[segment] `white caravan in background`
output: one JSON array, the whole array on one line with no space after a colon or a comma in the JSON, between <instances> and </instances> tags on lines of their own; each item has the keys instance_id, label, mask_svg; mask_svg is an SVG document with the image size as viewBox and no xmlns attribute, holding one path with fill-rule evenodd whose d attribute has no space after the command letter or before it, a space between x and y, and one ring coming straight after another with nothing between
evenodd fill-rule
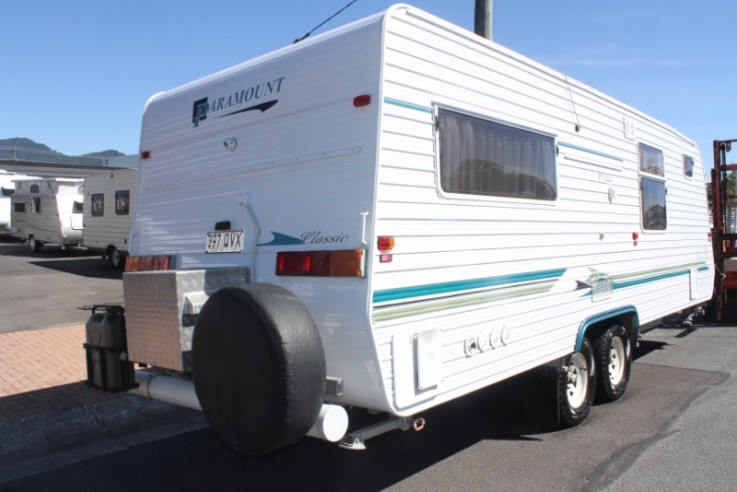
<instances>
[{"instance_id":1,"label":"white caravan in background","mask_svg":"<svg viewBox=\"0 0 737 492\"><path fill-rule=\"evenodd\" d=\"M0 235L11 235L11 197L15 190L16 186L14 181L25 179L36 179L36 177L13 173L0 169Z\"/></svg>"},{"instance_id":2,"label":"white caravan in background","mask_svg":"<svg viewBox=\"0 0 737 492\"><path fill-rule=\"evenodd\" d=\"M674 129L578 81L414 7L399 4L379 14L279 50L151 98L143 115L140 168L124 292L128 359L153 367L138 377L142 394L201 408L224 443L246 454L261 454L286 445L307 434L359 449L366 438L393 428L422 428L421 412L514 376L531 373L542 392L555 396L546 404L554 422L573 426L587 417L595 397L606 402L622 397L630 376L632 349L642 331L669 315L701 305L712 297L714 268L701 156L694 142ZM386 421L365 429L348 429L351 408L387 415Z\"/></svg>"},{"instance_id":3,"label":"white caravan in background","mask_svg":"<svg viewBox=\"0 0 737 492\"><path fill-rule=\"evenodd\" d=\"M26 240L33 252L39 252L45 243L60 245L62 249L68 246L80 245L82 240L83 179L67 178L39 178L27 180L16 181L16 191L11 197L12 207L11 211L12 235Z\"/></svg>"},{"instance_id":4,"label":"white caravan in background","mask_svg":"<svg viewBox=\"0 0 737 492\"><path fill-rule=\"evenodd\" d=\"M95 173L85 178L84 183L83 240L83 246L93 251L101 252L115 268L122 267L128 254L128 238L130 233L133 210L132 206L135 195L137 169L117 169Z\"/></svg>"}]
</instances>

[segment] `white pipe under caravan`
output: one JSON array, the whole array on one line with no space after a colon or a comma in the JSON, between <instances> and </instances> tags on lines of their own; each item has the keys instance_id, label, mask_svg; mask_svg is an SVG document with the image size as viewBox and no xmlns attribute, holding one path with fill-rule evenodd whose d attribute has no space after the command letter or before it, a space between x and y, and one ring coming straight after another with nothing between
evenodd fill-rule
<instances>
[{"instance_id":1,"label":"white pipe under caravan","mask_svg":"<svg viewBox=\"0 0 737 492\"><path fill-rule=\"evenodd\" d=\"M200 411L202 410L194 389L194 383L190 380L155 372L138 369L135 373L135 380L140 386L128 392L155 400ZM339 405L323 404L320 410L319 415L315 423L307 433L308 436L331 442L337 442L345 436L348 428L348 416L346 410Z\"/></svg>"}]
</instances>

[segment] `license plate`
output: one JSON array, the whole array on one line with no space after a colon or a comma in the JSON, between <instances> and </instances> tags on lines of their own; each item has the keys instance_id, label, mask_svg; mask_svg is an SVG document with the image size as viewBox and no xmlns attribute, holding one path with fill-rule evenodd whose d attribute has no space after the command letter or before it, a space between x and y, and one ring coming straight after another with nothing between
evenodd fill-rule
<instances>
[{"instance_id":1,"label":"license plate","mask_svg":"<svg viewBox=\"0 0 737 492\"><path fill-rule=\"evenodd\" d=\"M217 231L207 233L206 244L206 253L239 253L243 251L244 234L244 230L235 230L233 231Z\"/></svg>"}]
</instances>

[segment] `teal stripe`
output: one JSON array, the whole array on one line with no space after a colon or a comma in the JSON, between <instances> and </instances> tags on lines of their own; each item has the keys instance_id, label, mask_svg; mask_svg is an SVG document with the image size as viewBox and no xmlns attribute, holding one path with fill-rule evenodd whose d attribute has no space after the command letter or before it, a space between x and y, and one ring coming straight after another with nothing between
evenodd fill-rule
<instances>
[{"instance_id":1,"label":"teal stripe","mask_svg":"<svg viewBox=\"0 0 737 492\"><path fill-rule=\"evenodd\" d=\"M601 152L595 150L582 147L575 145L562 142L558 142L559 146L573 149L588 153L602 157L614 160L620 162L625 161L621 158L616 156Z\"/></svg>"},{"instance_id":2,"label":"teal stripe","mask_svg":"<svg viewBox=\"0 0 737 492\"><path fill-rule=\"evenodd\" d=\"M386 97L384 99L385 103L422 112L433 114L433 108L418 105Z\"/></svg>"},{"instance_id":3,"label":"teal stripe","mask_svg":"<svg viewBox=\"0 0 737 492\"><path fill-rule=\"evenodd\" d=\"M533 282L536 281L553 279L561 276L565 273L566 269L556 269L543 271L483 278L469 280L449 282L376 291L373 295L373 302L377 303L407 299L417 297L442 294L456 293L470 290Z\"/></svg>"},{"instance_id":4,"label":"teal stripe","mask_svg":"<svg viewBox=\"0 0 737 492\"><path fill-rule=\"evenodd\" d=\"M621 289L650 283L658 281L690 274L690 270L682 270L680 271L669 272L651 276L642 277L635 279L623 281L613 281L613 290ZM580 297L583 298L591 297L594 293L591 290ZM704 269L708 270L708 267L702 267L698 269L700 270Z\"/></svg>"}]
</instances>

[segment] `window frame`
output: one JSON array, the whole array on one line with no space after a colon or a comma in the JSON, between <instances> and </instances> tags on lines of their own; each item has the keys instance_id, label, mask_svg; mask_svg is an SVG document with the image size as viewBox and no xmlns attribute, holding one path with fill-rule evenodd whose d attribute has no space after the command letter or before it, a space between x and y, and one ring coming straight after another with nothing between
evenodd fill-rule
<instances>
[{"instance_id":1,"label":"window frame","mask_svg":"<svg viewBox=\"0 0 737 492\"><path fill-rule=\"evenodd\" d=\"M440 196L447 199L470 201L486 201L533 204L544 206L553 206L559 201L559 175L557 138L554 134L496 118L450 105L434 103L433 107L435 154L436 188ZM549 176L552 181L552 198L533 198L516 195L484 193L476 193L450 190L446 190L443 184L443 169L441 136L440 125L441 111L446 111L460 116L478 120L503 127L515 131L522 131L550 141L552 154L550 157L553 168Z\"/></svg>"}]
</instances>

